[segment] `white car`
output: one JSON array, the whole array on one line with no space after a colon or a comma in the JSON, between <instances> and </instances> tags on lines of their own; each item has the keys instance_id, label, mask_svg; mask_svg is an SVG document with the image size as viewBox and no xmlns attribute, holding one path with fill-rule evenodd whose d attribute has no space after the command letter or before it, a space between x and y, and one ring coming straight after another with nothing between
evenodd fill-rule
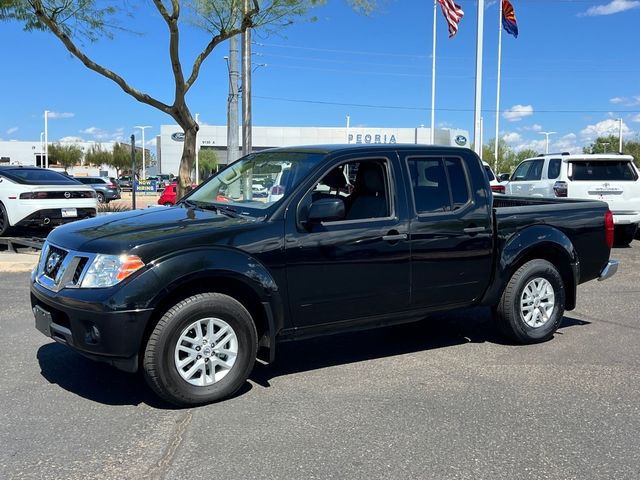
<instances>
[{"instance_id":1,"label":"white car","mask_svg":"<svg viewBox=\"0 0 640 480\"><path fill-rule=\"evenodd\" d=\"M57 172L37 167L3 166L0 170L0 236L6 235L12 227L21 226L54 226L76 220L95 216L97 207L96 192L89 186L81 184L72 178Z\"/></svg>"},{"instance_id":2,"label":"white car","mask_svg":"<svg viewBox=\"0 0 640 480\"><path fill-rule=\"evenodd\" d=\"M495 194L505 194L505 188L504 184L499 181L490 166L487 162L483 161L483 165L486 173L489 180L491 190Z\"/></svg>"},{"instance_id":3,"label":"white car","mask_svg":"<svg viewBox=\"0 0 640 480\"><path fill-rule=\"evenodd\" d=\"M545 197L564 197L580 199L602 200L608 203L614 219L616 240L622 244L629 244L633 239L640 221L640 184L638 171L633 162L633 157L628 155L608 154L574 154L565 153L543 155L525 160L518 165L507 186L507 193L520 196Z\"/></svg>"}]
</instances>

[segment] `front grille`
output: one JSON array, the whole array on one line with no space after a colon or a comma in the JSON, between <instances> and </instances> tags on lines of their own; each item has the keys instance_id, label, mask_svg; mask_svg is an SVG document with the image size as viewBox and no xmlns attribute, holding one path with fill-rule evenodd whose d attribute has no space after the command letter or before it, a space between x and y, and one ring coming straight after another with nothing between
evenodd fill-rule
<instances>
[{"instance_id":1,"label":"front grille","mask_svg":"<svg viewBox=\"0 0 640 480\"><path fill-rule=\"evenodd\" d=\"M63 264L63 262L66 257L68 252L52 245L49 245L49 249L44 265L44 274L53 280L55 280Z\"/></svg>"},{"instance_id":2,"label":"front grille","mask_svg":"<svg viewBox=\"0 0 640 480\"><path fill-rule=\"evenodd\" d=\"M45 288L56 292L66 288L79 288L89 266L95 258L96 254L63 249L45 242L42 252L43 257L41 257L37 269L36 281Z\"/></svg>"},{"instance_id":3,"label":"front grille","mask_svg":"<svg viewBox=\"0 0 640 480\"><path fill-rule=\"evenodd\" d=\"M82 273L88 261L88 257L80 257L80 259L76 268L72 281L73 285L79 285Z\"/></svg>"}]
</instances>

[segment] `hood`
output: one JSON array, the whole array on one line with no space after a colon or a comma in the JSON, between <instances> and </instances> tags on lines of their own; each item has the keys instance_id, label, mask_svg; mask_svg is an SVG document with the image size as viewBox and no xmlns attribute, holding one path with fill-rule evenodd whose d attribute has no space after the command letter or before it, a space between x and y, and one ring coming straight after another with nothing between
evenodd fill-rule
<instances>
[{"instance_id":1,"label":"hood","mask_svg":"<svg viewBox=\"0 0 640 480\"><path fill-rule=\"evenodd\" d=\"M216 213L214 210L206 210L178 207L153 207L148 209L102 215L94 218L70 223L59 227L52 231L48 237L48 241L63 248L84 252L118 254L140 248L151 243L158 245L170 242L174 247L179 241L182 247L186 247L185 242L198 244L200 239L211 243L212 237L224 234L224 232L256 224L255 218L236 218Z\"/></svg>"}]
</instances>

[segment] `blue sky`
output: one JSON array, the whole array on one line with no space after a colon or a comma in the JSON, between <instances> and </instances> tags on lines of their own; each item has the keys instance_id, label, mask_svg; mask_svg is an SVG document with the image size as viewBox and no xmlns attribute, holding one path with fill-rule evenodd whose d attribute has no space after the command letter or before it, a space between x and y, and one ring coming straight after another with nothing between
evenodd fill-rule
<instances>
[{"instance_id":1,"label":"blue sky","mask_svg":"<svg viewBox=\"0 0 640 480\"><path fill-rule=\"evenodd\" d=\"M343 126L349 114L352 126L389 127L412 127L430 124L432 21L433 3L429 0L382 0L380 8L369 17L354 12L341 0L328 0L328 5L314 10L316 22L301 22L278 32L254 31L254 65L265 64L253 72L253 122L259 126ZM640 23L640 0L512 0L520 29L518 39L503 34L503 53L500 133L515 149L530 148L542 152L545 138L539 131L552 131L551 150L579 150L600 134L617 133L617 118L623 118L625 138L636 138L640 133L640 58L638 34ZM4 64L0 104L0 140L38 140L43 127L43 110L50 110L49 137L51 141L72 137L103 141L128 139L135 125L151 125L146 134L148 140L158 134L160 124L174 123L170 117L125 95L115 84L91 71L69 55L55 36L41 32L24 33L19 24L3 23L0 30ZM90 56L124 76L130 83L170 104L172 100L171 70L168 62L166 28L150 2L139 2L130 26L143 34L119 33L114 40L102 40L87 47ZM446 24L438 8L436 125L473 130L473 117L477 2L457 0L465 12L456 37L448 39ZM198 112L203 123L218 125L226 124L227 68L223 57L229 53L226 42L211 54L188 98L193 113ZM487 0L485 14L483 96L482 103L486 142L495 135L495 114L498 2ZM206 35L184 24L182 50L186 66L206 43Z\"/></svg>"}]
</instances>

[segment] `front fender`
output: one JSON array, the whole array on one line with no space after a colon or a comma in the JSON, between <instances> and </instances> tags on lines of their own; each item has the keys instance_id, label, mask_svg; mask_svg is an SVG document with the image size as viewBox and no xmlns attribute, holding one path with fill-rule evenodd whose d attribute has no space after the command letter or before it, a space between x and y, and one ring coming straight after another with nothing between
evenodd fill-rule
<instances>
[{"instance_id":1,"label":"front fender","mask_svg":"<svg viewBox=\"0 0 640 480\"><path fill-rule=\"evenodd\" d=\"M212 248L196 248L180 251L152 262L154 271L167 290L171 290L177 285L182 284L187 280L209 277L213 274L217 275L234 277L251 286L263 301L278 293L278 286L271 274L263 264L248 254L239 250L221 247Z\"/></svg>"},{"instance_id":2,"label":"front fender","mask_svg":"<svg viewBox=\"0 0 640 480\"><path fill-rule=\"evenodd\" d=\"M197 283L201 281L206 286L206 282L211 279L222 280L226 279L238 281L252 291L264 310L268 330L266 333L273 356L276 336L285 325L283 301L278 285L270 272L259 260L244 252L236 249L221 247L201 247L176 252L154 261L152 269L164 287L152 300L151 304L156 306L161 304L166 297L184 285Z\"/></svg>"},{"instance_id":3,"label":"front fender","mask_svg":"<svg viewBox=\"0 0 640 480\"><path fill-rule=\"evenodd\" d=\"M575 301L575 291L579 278L579 259L574 246L566 234L554 227L547 225L533 225L517 232L499 241L497 258L494 277L492 284L485 294L481 302L482 305L496 305L499 301L503 291L514 272L525 262L535 258L545 259L555 264L565 280L567 291L567 310L573 309Z\"/></svg>"}]
</instances>

